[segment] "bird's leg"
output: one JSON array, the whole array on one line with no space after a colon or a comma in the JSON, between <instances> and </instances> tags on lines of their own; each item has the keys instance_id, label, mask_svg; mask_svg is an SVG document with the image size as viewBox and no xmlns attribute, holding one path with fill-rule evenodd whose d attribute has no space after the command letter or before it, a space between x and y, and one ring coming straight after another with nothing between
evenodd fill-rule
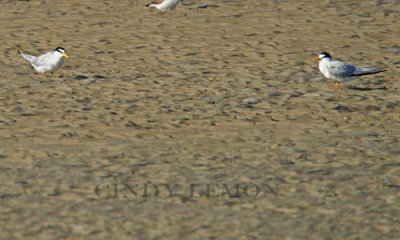
<instances>
[{"instance_id":1,"label":"bird's leg","mask_svg":"<svg viewBox=\"0 0 400 240\"><path fill-rule=\"evenodd\" d=\"M334 84L333 88L338 89L339 88L341 83L338 81L337 81L335 85Z\"/></svg>"}]
</instances>

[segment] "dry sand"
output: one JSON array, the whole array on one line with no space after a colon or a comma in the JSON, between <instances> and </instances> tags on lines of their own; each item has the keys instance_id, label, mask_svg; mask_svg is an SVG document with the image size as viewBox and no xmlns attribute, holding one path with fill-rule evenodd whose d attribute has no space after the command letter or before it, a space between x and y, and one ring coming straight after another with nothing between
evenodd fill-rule
<instances>
[{"instance_id":1,"label":"dry sand","mask_svg":"<svg viewBox=\"0 0 400 240\"><path fill-rule=\"evenodd\" d=\"M0 1L1 46L0 75L0 161L1 239L280 239L399 239L400 213L400 114L399 78L400 68L400 1L328 1L186 0L167 16L144 8L146 1L49 0L45 1ZM333 57L361 66L388 67L387 72L346 83L338 90L331 89L335 81L325 80L312 61L322 50L330 51ZM43 78L15 53L19 49L35 55L51 50L58 46L65 47L70 58L56 74L57 79ZM219 194L223 185L247 187L248 192L237 197ZM219 184L216 192L200 196L208 184ZM180 192L170 196L162 184L176 185ZM146 183L159 186L157 197L153 185L148 185L149 197L140 194Z\"/></svg>"}]
</instances>

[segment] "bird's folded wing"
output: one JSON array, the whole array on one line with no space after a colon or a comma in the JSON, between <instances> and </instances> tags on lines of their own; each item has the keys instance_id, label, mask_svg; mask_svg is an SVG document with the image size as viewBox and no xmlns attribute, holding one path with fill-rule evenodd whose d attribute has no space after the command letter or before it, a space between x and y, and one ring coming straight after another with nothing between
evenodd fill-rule
<instances>
[{"instance_id":1,"label":"bird's folded wing","mask_svg":"<svg viewBox=\"0 0 400 240\"><path fill-rule=\"evenodd\" d=\"M352 65L339 61L332 61L332 62L329 66L329 73L334 76L338 78L341 78L352 77L354 72L356 69L356 67Z\"/></svg>"},{"instance_id":2,"label":"bird's folded wing","mask_svg":"<svg viewBox=\"0 0 400 240\"><path fill-rule=\"evenodd\" d=\"M34 65L39 66L44 66L48 64L52 56L52 53L50 52L47 53L37 57L33 62Z\"/></svg>"},{"instance_id":3,"label":"bird's folded wing","mask_svg":"<svg viewBox=\"0 0 400 240\"><path fill-rule=\"evenodd\" d=\"M383 72L386 70L375 68L357 68L353 73L354 76L358 76L372 74Z\"/></svg>"}]
</instances>

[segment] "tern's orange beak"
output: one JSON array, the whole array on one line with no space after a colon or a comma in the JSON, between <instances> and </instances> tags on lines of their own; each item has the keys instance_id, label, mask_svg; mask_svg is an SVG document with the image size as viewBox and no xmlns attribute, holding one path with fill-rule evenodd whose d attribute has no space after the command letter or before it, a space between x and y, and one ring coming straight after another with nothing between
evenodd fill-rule
<instances>
[{"instance_id":1,"label":"tern's orange beak","mask_svg":"<svg viewBox=\"0 0 400 240\"><path fill-rule=\"evenodd\" d=\"M314 59L313 62L316 62L321 60L322 59L318 57Z\"/></svg>"},{"instance_id":2,"label":"tern's orange beak","mask_svg":"<svg viewBox=\"0 0 400 240\"><path fill-rule=\"evenodd\" d=\"M62 54L64 57L68 59L68 55L64 52Z\"/></svg>"}]
</instances>

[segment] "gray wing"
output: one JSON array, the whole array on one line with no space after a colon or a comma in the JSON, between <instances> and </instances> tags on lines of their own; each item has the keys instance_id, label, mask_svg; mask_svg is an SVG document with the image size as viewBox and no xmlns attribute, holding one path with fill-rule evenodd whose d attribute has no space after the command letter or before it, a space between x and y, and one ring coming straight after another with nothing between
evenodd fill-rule
<instances>
[{"instance_id":1,"label":"gray wing","mask_svg":"<svg viewBox=\"0 0 400 240\"><path fill-rule=\"evenodd\" d=\"M353 73L354 76L359 76L363 75L374 74L386 71L387 70L375 68L357 68Z\"/></svg>"},{"instance_id":2,"label":"gray wing","mask_svg":"<svg viewBox=\"0 0 400 240\"><path fill-rule=\"evenodd\" d=\"M25 59L31 63L33 63L37 57L35 56L30 55L22 53L23 52L18 51L18 54Z\"/></svg>"},{"instance_id":3,"label":"gray wing","mask_svg":"<svg viewBox=\"0 0 400 240\"><path fill-rule=\"evenodd\" d=\"M48 52L44 54L35 58L35 59L32 63L37 66L43 66L48 64L48 62L51 58L53 54L52 52Z\"/></svg>"},{"instance_id":4,"label":"gray wing","mask_svg":"<svg viewBox=\"0 0 400 240\"><path fill-rule=\"evenodd\" d=\"M354 74L358 68L357 67L338 60L332 60L329 65L328 68L329 73L335 77L338 78L347 78L357 76L359 75L354 75Z\"/></svg>"}]
</instances>

